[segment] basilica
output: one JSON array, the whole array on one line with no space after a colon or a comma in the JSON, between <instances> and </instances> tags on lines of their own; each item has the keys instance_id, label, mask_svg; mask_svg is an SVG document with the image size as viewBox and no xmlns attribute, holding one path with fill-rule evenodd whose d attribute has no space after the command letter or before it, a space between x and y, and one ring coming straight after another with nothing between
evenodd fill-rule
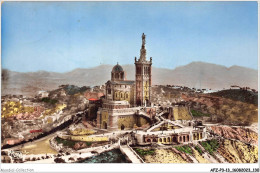
<instances>
[{"instance_id":1,"label":"basilica","mask_svg":"<svg viewBox=\"0 0 260 173\"><path fill-rule=\"evenodd\" d=\"M145 48L146 41L146 37L143 33L142 38L142 45L140 51L140 55L139 59L135 58L135 80L127 80L125 72L122 67L117 63L113 68L111 72L111 80L108 80L105 85L106 90L105 93L105 99L102 105L97 114L97 123L98 127L102 129L115 130L121 129L122 130L127 129L131 129L135 126L139 127L144 125L148 123L151 118L150 115L144 112L140 111L140 108L145 108L151 112L151 87L152 77L151 73L152 67L152 56L149 61L146 58L146 46Z\"/></svg>"}]
</instances>

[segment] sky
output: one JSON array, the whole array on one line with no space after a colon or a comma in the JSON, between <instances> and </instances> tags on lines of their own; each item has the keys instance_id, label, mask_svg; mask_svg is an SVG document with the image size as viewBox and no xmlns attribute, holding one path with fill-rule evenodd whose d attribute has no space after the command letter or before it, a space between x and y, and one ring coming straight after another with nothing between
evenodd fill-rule
<instances>
[{"instance_id":1,"label":"sky","mask_svg":"<svg viewBox=\"0 0 260 173\"><path fill-rule=\"evenodd\" d=\"M141 39L142 32L146 34L147 58L153 57L153 66L157 67L173 69L179 66L186 65L194 61L199 61L218 64L229 67L235 65L258 69L258 33L257 2L3 2L2 6L1 47L2 51L1 58L2 68L20 72L30 72L42 70L57 72L66 72L78 68L89 68L104 64L134 64L134 57L140 57Z\"/></svg>"}]
</instances>

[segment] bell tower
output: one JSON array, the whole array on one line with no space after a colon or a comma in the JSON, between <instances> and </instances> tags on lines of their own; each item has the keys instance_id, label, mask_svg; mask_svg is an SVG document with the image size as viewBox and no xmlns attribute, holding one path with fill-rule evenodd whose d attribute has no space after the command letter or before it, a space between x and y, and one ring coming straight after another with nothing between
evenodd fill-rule
<instances>
[{"instance_id":1,"label":"bell tower","mask_svg":"<svg viewBox=\"0 0 260 173\"><path fill-rule=\"evenodd\" d=\"M146 58L146 50L145 46L146 42L146 36L143 32L142 37L142 45L140 51L140 58L137 60L136 56L135 59L135 71L136 95L136 100L135 102L137 106L150 106L151 104L151 84L152 80L151 79L152 61L152 57L150 57L150 61L147 61Z\"/></svg>"}]
</instances>

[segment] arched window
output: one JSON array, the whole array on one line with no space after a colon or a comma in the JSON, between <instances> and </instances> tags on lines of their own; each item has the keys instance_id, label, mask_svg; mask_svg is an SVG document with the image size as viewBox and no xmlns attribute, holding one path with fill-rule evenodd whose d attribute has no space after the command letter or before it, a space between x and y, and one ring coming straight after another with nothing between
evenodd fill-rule
<instances>
[{"instance_id":1,"label":"arched window","mask_svg":"<svg viewBox=\"0 0 260 173\"><path fill-rule=\"evenodd\" d=\"M128 98L128 94L126 92L125 98L127 99Z\"/></svg>"}]
</instances>

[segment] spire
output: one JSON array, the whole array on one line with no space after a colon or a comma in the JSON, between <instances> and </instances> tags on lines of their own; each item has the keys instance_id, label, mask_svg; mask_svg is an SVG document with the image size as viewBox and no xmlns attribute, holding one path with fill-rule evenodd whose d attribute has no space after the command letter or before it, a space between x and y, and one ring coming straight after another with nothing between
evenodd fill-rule
<instances>
[{"instance_id":1,"label":"spire","mask_svg":"<svg viewBox=\"0 0 260 173\"><path fill-rule=\"evenodd\" d=\"M142 46L140 52L140 59L141 61L145 61L146 59L146 52L145 45L146 43L145 38L146 36L143 32L142 37Z\"/></svg>"},{"instance_id":2,"label":"spire","mask_svg":"<svg viewBox=\"0 0 260 173\"><path fill-rule=\"evenodd\" d=\"M145 37L146 37L144 33L142 35L142 48L145 48L145 42L146 44Z\"/></svg>"}]
</instances>

